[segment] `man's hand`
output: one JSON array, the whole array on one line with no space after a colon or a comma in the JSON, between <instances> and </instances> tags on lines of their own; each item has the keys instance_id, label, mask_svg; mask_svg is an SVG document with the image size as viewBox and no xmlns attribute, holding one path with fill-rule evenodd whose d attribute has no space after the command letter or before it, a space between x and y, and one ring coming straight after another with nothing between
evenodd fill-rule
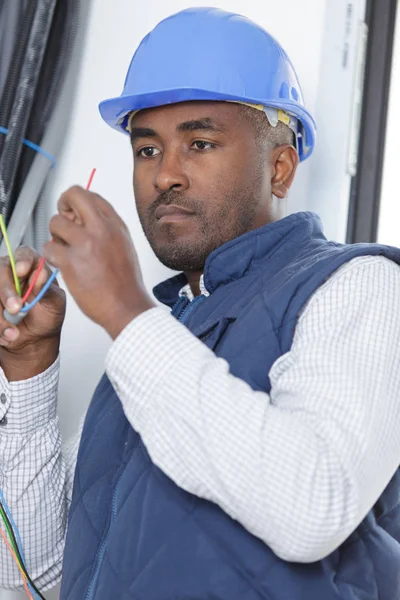
<instances>
[{"instance_id":1,"label":"man's hand","mask_svg":"<svg viewBox=\"0 0 400 600\"><path fill-rule=\"evenodd\" d=\"M11 325L3 318L3 309L7 308L10 313L17 314L22 307L22 302L16 292L10 264L8 257L0 257L0 363L9 380L27 379L47 369L57 357L59 349L60 334L65 314L65 293L54 282L45 296L28 314L18 326ZM16 266L22 289L28 286L33 277L41 257L33 250L27 247L21 247L15 252ZM44 266L34 287L30 301L38 294L51 273L48 268Z\"/></svg>"},{"instance_id":2,"label":"man's hand","mask_svg":"<svg viewBox=\"0 0 400 600\"><path fill-rule=\"evenodd\" d=\"M54 241L45 245L43 254L48 262L60 269L67 286L80 308L87 316L100 325L115 339L128 323L138 315L155 305L145 290L142 279L135 249L127 227L110 204L98 195L75 185L61 196L58 205L59 214L53 217L50 223L50 231L53 236Z\"/></svg>"}]
</instances>

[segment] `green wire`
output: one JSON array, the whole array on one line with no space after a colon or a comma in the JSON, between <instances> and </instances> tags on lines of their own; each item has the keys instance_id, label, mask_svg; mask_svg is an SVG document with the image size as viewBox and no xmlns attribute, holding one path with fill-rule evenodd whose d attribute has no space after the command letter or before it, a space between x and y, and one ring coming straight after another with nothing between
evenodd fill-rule
<instances>
[{"instance_id":1,"label":"green wire","mask_svg":"<svg viewBox=\"0 0 400 600\"><path fill-rule=\"evenodd\" d=\"M14 531L2 503L0 502L0 515L2 518L6 527L12 546L19 564L25 576L28 585L34 593L35 597L41 600L46 600L37 588L29 575L25 566L24 561L19 548L18 543L15 537Z\"/></svg>"},{"instance_id":2,"label":"green wire","mask_svg":"<svg viewBox=\"0 0 400 600\"><path fill-rule=\"evenodd\" d=\"M21 289L19 279L16 272L16 267L14 255L11 246L8 236L6 227L3 216L4 215L0 214L0 226L7 249L11 265L16 291L21 298Z\"/></svg>"},{"instance_id":3,"label":"green wire","mask_svg":"<svg viewBox=\"0 0 400 600\"><path fill-rule=\"evenodd\" d=\"M25 572L25 568L20 558L20 555L18 547L15 543L15 539L14 536L7 519L2 507L0 505L0 514L3 520L5 526L12 546L17 558L20 565Z\"/></svg>"}]
</instances>

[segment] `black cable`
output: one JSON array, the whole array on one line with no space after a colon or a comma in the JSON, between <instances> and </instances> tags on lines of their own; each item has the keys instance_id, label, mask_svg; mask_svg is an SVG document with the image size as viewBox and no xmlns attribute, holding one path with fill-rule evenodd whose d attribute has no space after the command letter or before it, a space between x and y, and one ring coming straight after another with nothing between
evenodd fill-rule
<instances>
[{"instance_id":1,"label":"black cable","mask_svg":"<svg viewBox=\"0 0 400 600\"><path fill-rule=\"evenodd\" d=\"M37 0L30 0L24 13L22 22L19 29L16 45L14 49L13 57L10 63L1 98L0 105L0 125L7 128L13 105L23 63L29 38L29 36L33 21L35 15ZM0 134L0 157L4 144L5 137Z\"/></svg>"},{"instance_id":2,"label":"black cable","mask_svg":"<svg viewBox=\"0 0 400 600\"><path fill-rule=\"evenodd\" d=\"M31 115L25 137L36 144L40 145L62 87L62 82L69 64L69 60L76 37L79 14L80 0L58 0L54 12L52 26L46 48L34 103L32 107ZM19 167L16 176L15 185L9 207L10 215L13 210L33 161L36 153L28 148L24 148L21 155Z\"/></svg>"},{"instance_id":3,"label":"black cable","mask_svg":"<svg viewBox=\"0 0 400 600\"><path fill-rule=\"evenodd\" d=\"M21 139L25 137L25 133L28 123L39 76L45 48L51 25L56 0L38 0L37 6L21 71L19 83L8 126L8 133L5 138L3 150L0 159L0 204L1 212L7 217L9 216L8 206L22 148Z\"/></svg>"},{"instance_id":4,"label":"black cable","mask_svg":"<svg viewBox=\"0 0 400 600\"><path fill-rule=\"evenodd\" d=\"M23 564L22 556L21 556L19 548L14 532L12 525L7 515L7 513L0 499L0 506L2 510L3 514L3 517L7 523L9 530L11 533L11 539L13 543L14 549L19 560L20 560L21 564Z\"/></svg>"},{"instance_id":5,"label":"black cable","mask_svg":"<svg viewBox=\"0 0 400 600\"><path fill-rule=\"evenodd\" d=\"M9 519L6 511L1 501L0 500L0 505L3 513L3 517L6 521L9 528L10 533L16 555L21 565L26 578L32 588L41 600L45 600L45 599L40 592L36 587L34 583L30 577L26 569L26 566L22 558L17 541L15 537L14 531Z\"/></svg>"}]
</instances>

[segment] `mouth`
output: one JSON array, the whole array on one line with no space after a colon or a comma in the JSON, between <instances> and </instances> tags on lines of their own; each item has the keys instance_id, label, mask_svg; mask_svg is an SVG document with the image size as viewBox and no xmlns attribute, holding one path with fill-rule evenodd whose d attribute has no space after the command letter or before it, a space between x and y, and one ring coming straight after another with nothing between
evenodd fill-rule
<instances>
[{"instance_id":1,"label":"mouth","mask_svg":"<svg viewBox=\"0 0 400 600\"><path fill-rule=\"evenodd\" d=\"M162 222L176 222L183 221L189 218L195 214L194 212L179 206L175 205L161 205L156 209L155 214L157 221Z\"/></svg>"}]
</instances>

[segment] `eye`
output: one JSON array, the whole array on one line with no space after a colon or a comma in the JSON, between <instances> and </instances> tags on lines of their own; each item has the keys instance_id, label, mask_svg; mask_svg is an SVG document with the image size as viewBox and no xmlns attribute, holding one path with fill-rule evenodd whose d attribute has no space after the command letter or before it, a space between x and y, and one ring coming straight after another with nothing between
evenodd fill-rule
<instances>
[{"instance_id":1,"label":"eye","mask_svg":"<svg viewBox=\"0 0 400 600\"><path fill-rule=\"evenodd\" d=\"M196 149L201 151L208 150L212 148L215 148L215 144L201 140L197 140L193 142L193 147L194 145Z\"/></svg>"},{"instance_id":2,"label":"eye","mask_svg":"<svg viewBox=\"0 0 400 600\"><path fill-rule=\"evenodd\" d=\"M160 153L160 152L161 151L154 147L148 146L149 147L144 147L140 149L136 152L136 156L144 158L151 158L155 156Z\"/></svg>"}]
</instances>

